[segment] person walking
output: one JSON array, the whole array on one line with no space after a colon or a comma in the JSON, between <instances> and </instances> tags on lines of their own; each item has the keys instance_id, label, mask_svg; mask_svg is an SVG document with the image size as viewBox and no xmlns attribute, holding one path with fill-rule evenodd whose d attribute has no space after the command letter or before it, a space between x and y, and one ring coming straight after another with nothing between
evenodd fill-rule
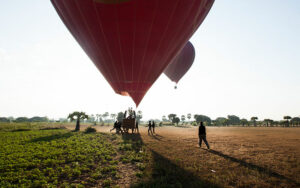
<instances>
[{"instance_id":1,"label":"person walking","mask_svg":"<svg viewBox=\"0 0 300 188\"><path fill-rule=\"evenodd\" d=\"M150 133L153 134L152 131L152 125L151 121L149 121L148 126L148 136Z\"/></svg>"},{"instance_id":2,"label":"person walking","mask_svg":"<svg viewBox=\"0 0 300 188\"><path fill-rule=\"evenodd\" d=\"M135 128L137 133L139 133L139 125L138 121L136 121L136 125Z\"/></svg>"},{"instance_id":3,"label":"person walking","mask_svg":"<svg viewBox=\"0 0 300 188\"><path fill-rule=\"evenodd\" d=\"M199 145L201 148L202 140L203 140L206 145L208 149L210 149L209 145L206 139L206 129L203 123L204 122L200 122L199 130L198 134L199 138Z\"/></svg>"},{"instance_id":4,"label":"person walking","mask_svg":"<svg viewBox=\"0 0 300 188\"><path fill-rule=\"evenodd\" d=\"M154 134L155 132L155 123L156 122L152 121L152 128Z\"/></svg>"}]
</instances>

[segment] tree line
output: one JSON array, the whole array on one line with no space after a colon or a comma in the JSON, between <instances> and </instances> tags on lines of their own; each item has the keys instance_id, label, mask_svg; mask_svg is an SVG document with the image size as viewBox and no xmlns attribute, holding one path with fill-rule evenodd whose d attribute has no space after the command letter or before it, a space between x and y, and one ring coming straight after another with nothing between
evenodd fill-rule
<instances>
[{"instance_id":1,"label":"tree line","mask_svg":"<svg viewBox=\"0 0 300 188\"><path fill-rule=\"evenodd\" d=\"M22 122L68 122L68 120L73 121L77 119L77 117L82 117L77 114L84 113L85 116L86 114L85 118L81 118L83 122L92 123L112 123L116 121L117 120L121 122L124 116L124 112L112 113L107 112L96 114L91 114L89 115L83 112L78 112L76 111L71 113L65 118L59 118L58 120L50 119L47 117L42 117L36 116L31 118L25 117L16 117L18 118L10 117L0 117L0 122L7 122L5 123L13 122L17 122L15 123ZM143 116L142 111L137 111L136 117L137 121L141 120ZM69 116L73 114L75 115L73 116Z\"/></svg>"},{"instance_id":2,"label":"tree line","mask_svg":"<svg viewBox=\"0 0 300 188\"><path fill-rule=\"evenodd\" d=\"M277 120L268 119L258 120L258 117L254 116L252 117L248 120L245 118L239 118L238 116L234 115L229 115L226 117L219 117L213 120L209 117L205 115L202 115L196 114L192 116L189 112L187 115L176 116L178 115L172 113L167 116L162 116L162 122L169 122L173 124L173 125L177 125L181 122L182 124L186 124L189 123L195 125L199 124L202 120L207 126L251 126L255 127L259 126L272 127L293 127L300 126L300 117L296 117L286 116L283 117L283 120L275 121Z\"/></svg>"},{"instance_id":3,"label":"tree line","mask_svg":"<svg viewBox=\"0 0 300 188\"><path fill-rule=\"evenodd\" d=\"M198 125L202 121L208 126L242 126L247 127L251 126L255 127L259 126L270 127L291 127L300 126L300 117L283 116L283 119L278 121L270 119L266 119L258 120L258 117L254 116L249 119L241 118L235 115L229 115L226 117L219 117L213 120L209 117L205 115L197 114L192 115L191 113L184 115L177 116L177 114L172 113L167 116L163 115L161 120L156 119L155 121L161 124L168 123L173 125L186 124ZM124 116L124 112L113 113L105 112L103 113L87 115L82 121L96 124L99 123L111 123L115 121L115 120L122 121ZM20 117L16 118L12 117L0 117L0 122L7 122L5 123L14 122L68 122L68 120L76 120L76 115L74 119L69 116L65 118L61 118L58 120L49 119L48 117L43 117L35 116L30 118L24 117ZM137 121L141 121L143 117L142 111L137 111Z\"/></svg>"},{"instance_id":4,"label":"tree line","mask_svg":"<svg viewBox=\"0 0 300 188\"><path fill-rule=\"evenodd\" d=\"M43 117L35 116L30 118L26 117L16 117L18 118L10 117L0 117L0 122L4 122L8 123L13 122L19 123L17 122L47 122L51 121L47 118L49 117Z\"/></svg>"}]
</instances>

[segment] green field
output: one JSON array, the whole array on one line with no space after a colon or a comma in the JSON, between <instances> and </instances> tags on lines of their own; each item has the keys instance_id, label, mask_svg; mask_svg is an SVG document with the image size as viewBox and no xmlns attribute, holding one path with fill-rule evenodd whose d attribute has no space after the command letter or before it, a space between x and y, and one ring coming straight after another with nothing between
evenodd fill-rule
<instances>
[{"instance_id":1,"label":"green field","mask_svg":"<svg viewBox=\"0 0 300 188\"><path fill-rule=\"evenodd\" d=\"M112 134L75 132L65 129L53 129L53 126L49 126L37 124L0 124L0 187L69 187L112 186L117 185L118 180L121 179L126 171L119 169L119 167L134 169L135 177L141 176L143 170L145 166L144 162L147 160L147 153L143 151L142 146L140 142ZM132 178L127 181L136 181Z\"/></svg>"}]
</instances>

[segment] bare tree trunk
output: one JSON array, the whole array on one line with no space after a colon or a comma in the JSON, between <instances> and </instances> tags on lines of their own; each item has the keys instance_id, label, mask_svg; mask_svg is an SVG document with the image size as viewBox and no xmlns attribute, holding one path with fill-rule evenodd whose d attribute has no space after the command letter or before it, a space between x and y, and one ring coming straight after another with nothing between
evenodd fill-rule
<instances>
[{"instance_id":1,"label":"bare tree trunk","mask_svg":"<svg viewBox=\"0 0 300 188\"><path fill-rule=\"evenodd\" d=\"M80 129L80 119L78 118L76 122L76 126L75 131L79 131Z\"/></svg>"}]
</instances>

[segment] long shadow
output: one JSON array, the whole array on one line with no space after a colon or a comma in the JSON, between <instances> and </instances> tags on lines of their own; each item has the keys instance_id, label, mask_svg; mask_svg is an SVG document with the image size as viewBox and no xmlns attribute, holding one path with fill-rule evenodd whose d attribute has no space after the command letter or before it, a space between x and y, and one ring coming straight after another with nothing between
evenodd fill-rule
<instances>
[{"instance_id":1,"label":"long shadow","mask_svg":"<svg viewBox=\"0 0 300 188\"><path fill-rule=\"evenodd\" d=\"M157 187L155 188L174 187L174 188L181 187L189 187L193 188L193 187L197 188L206 187L221 187L208 181L204 180L179 166L160 154L153 150L150 150L152 154L152 161L149 162L151 167L147 176L142 180L136 184L131 185L131 187L138 188L142 187L147 188L152 188ZM144 143L142 139L140 134L123 134L122 137L125 142L136 143L132 145L136 151L140 151Z\"/></svg>"},{"instance_id":2,"label":"long shadow","mask_svg":"<svg viewBox=\"0 0 300 188\"><path fill-rule=\"evenodd\" d=\"M68 138L74 135L70 132L67 133L61 134L57 134L48 136L40 137L30 140L29 142L33 143L36 142L49 142L53 140L62 139Z\"/></svg>"},{"instance_id":3,"label":"long shadow","mask_svg":"<svg viewBox=\"0 0 300 188\"><path fill-rule=\"evenodd\" d=\"M152 134L148 135L155 139L161 141L163 137L159 135L155 134L150 135Z\"/></svg>"},{"instance_id":4,"label":"long shadow","mask_svg":"<svg viewBox=\"0 0 300 188\"><path fill-rule=\"evenodd\" d=\"M264 173L270 176L271 176L284 180L286 180L293 183L297 186L300 186L300 183L297 182L292 179L291 179L280 174L269 169L256 165L252 163L247 162L243 160L232 157L228 155L224 154L223 153L212 149L208 150L203 148L205 150L206 150L211 153L222 157L226 159L230 160L234 162L236 162L244 166L253 170L259 171L260 173Z\"/></svg>"},{"instance_id":5,"label":"long shadow","mask_svg":"<svg viewBox=\"0 0 300 188\"><path fill-rule=\"evenodd\" d=\"M19 128L21 129L15 129L10 131L13 132L20 132L27 131L31 131L31 129L23 128Z\"/></svg>"}]
</instances>

